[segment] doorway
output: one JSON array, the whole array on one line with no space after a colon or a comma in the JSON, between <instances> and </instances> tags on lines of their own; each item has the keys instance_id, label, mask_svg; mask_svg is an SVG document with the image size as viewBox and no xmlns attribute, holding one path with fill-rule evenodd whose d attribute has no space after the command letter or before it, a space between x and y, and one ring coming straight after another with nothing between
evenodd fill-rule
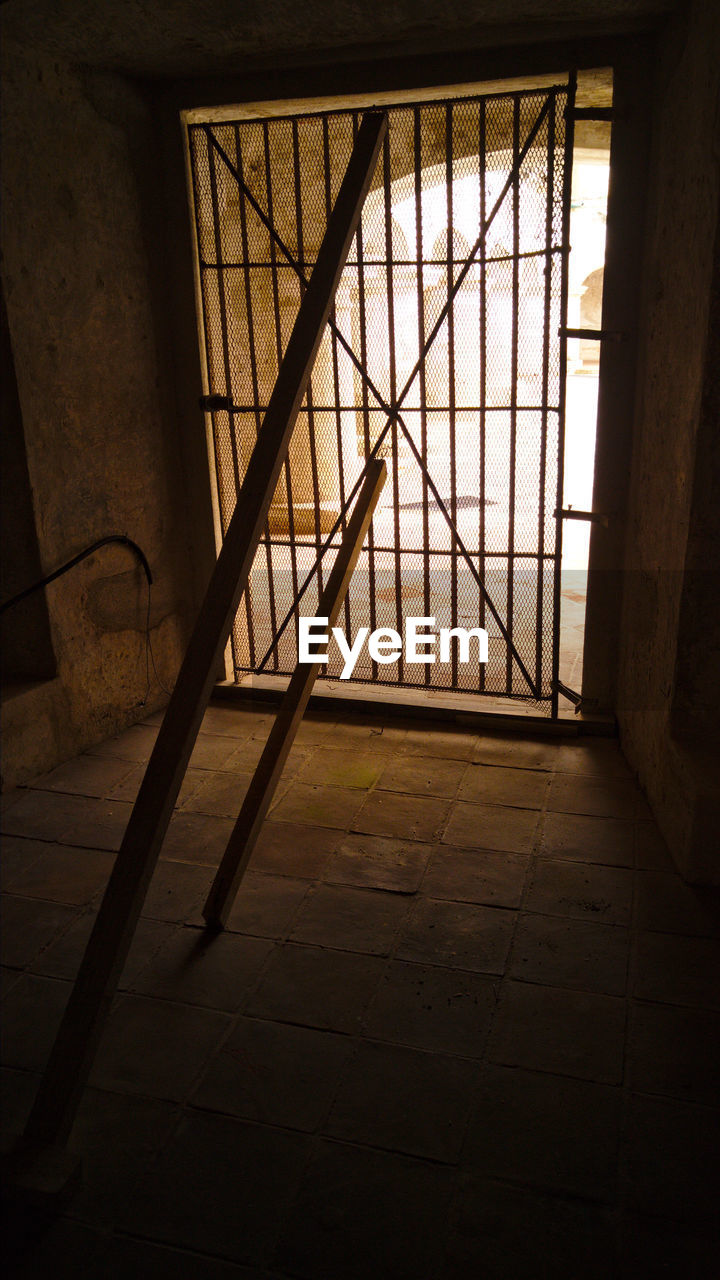
<instances>
[{"instance_id":1,"label":"doorway","mask_svg":"<svg viewBox=\"0 0 720 1280\"><path fill-rule=\"evenodd\" d=\"M378 453L388 461L389 481L347 596L344 621L348 636L363 626L401 630L408 615L435 619L436 628L486 628L488 662L463 662L456 645L442 662L377 664L364 651L351 676L360 684L511 699L539 715L556 715L559 705L563 481L567 376L572 129L567 126L573 82L548 87L389 106L387 139L341 283L233 633L232 662L236 680L261 673L287 678L297 664L299 615L314 613L367 457ZM221 535L227 526L361 117L359 108L191 124L188 133L213 464ZM332 651L327 676L339 678L343 659Z\"/></svg>"}]
</instances>

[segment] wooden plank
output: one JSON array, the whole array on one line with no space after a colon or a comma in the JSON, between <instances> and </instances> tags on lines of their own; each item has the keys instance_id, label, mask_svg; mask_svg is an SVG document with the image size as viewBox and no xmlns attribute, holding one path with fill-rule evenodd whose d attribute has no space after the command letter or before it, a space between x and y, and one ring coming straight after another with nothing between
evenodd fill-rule
<instances>
[{"instance_id":1,"label":"wooden plank","mask_svg":"<svg viewBox=\"0 0 720 1280\"><path fill-rule=\"evenodd\" d=\"M248 579L253 559L337 287L372 178L387 125L386 116L370 112L364 117L308 287L304 295L253 455L149 763L115 865L22 1140L35 1146L66 1142L134 932L237 608Z\"/></svg>"},{"instance_id":2,"label":"wooden plank","mask_svg":"<svg viewBox=\"0 0 720 1280\"><path fill-rule=\"evenodd\" d=\"M211 888L203 913L209 927L219 929L224 927L305 710L321 664L299 664L293 673ZM320 598L316 616L328 619L328 629L336 623L376 505L386 478L387 470L384 460L370 459L367 474L345 533L333 568Z\"/></svg>"}]
</instances>

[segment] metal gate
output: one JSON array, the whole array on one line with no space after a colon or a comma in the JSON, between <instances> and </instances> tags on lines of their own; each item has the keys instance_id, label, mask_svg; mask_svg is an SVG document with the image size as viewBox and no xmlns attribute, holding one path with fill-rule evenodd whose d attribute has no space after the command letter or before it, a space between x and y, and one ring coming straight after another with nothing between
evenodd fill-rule
<instances>
[{"instance_id":1,"label":"metal gate","mask_svg":"<svg viewBox=\"0 0 720 1280\"><path fill-rule=\"evenodd\" d=\"M452 644L447 661L377 663L364 648L351 678L357 681L527 699L543 714L557 711L562 484L568 238L574 81L554 88L390 107L388 133L353 249L348 259L233 633L234 671L290 674L296 665L300 614L313 614L369 455L386 457L390 476L345 603L345 634L386 627L400 632L408 615L435 619L435 629L484 627L489 635L488 662L464 661ZM202 316L219 512L224 533L277 376L278 367L359 127L360 111L341 111L192 125L189 138ZM331 646L327 676L338 677L344 663Z\"/></svg>"}]
</instances>

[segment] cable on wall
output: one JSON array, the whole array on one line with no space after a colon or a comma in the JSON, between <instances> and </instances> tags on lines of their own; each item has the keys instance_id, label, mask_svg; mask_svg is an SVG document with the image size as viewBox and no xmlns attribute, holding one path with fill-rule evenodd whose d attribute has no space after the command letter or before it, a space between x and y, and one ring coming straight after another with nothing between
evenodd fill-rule
<instances>
[{"instance_id":1,"label":"cable on wall","mask_svg":"<svg viewBox=\"0 0 720 1280\"><path fill-rule=\"evenodd\" d=\"M156 665L150 637L151 591L153 577L147 557L138 544L126 535L114 534L102 538L92 543L57 569L35 582L7 600L0 604L0 615L32 594L48 585L63 575L101 547L110 544L119 544L127 546L136 556L144 572L147 581L148 595L146 622L146 674L147 686L141 705L146 702L150 688L150 662L160 689L167 694L171 693L161 682Z\"/></svg>"}]
</instances>

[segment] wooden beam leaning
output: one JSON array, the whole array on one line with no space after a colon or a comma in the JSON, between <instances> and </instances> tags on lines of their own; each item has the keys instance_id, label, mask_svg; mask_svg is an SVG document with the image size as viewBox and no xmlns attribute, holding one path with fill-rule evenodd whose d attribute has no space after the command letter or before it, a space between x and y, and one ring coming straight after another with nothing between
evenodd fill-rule
<instances>
[{"instance_id":1,"label":"wooden beam leaning","mask_svg":"<svg viewBox=\"0 0 720 1280\"><path fill-rule=\"evenodd\" d=\"M167 827L209 697L217 669L249 573L338 284L361 214L387 127L387 116L376 112L365 114L310 280L302 301L252 457L153 751L85 953L20 1145L34 1150L66 1143L143 905Z\"/></svg>"},{"instance_id":2,"label":"wooden beam leaning","mask_svg":"<svg viewBox=\"0 0 720 1280\"><path fill-rule=\"evenodd\" d=\"M203 913L209 928L222 929L225 924L304 713L321 665L316 663L296 666L278 712L211 888ZM387 473L384 460L373 458L368 463L366 477L356 502L333 567L318 604L317 617L328 620L328 628L333 627L337 620Z\"/></svg>"}]
</instances>

